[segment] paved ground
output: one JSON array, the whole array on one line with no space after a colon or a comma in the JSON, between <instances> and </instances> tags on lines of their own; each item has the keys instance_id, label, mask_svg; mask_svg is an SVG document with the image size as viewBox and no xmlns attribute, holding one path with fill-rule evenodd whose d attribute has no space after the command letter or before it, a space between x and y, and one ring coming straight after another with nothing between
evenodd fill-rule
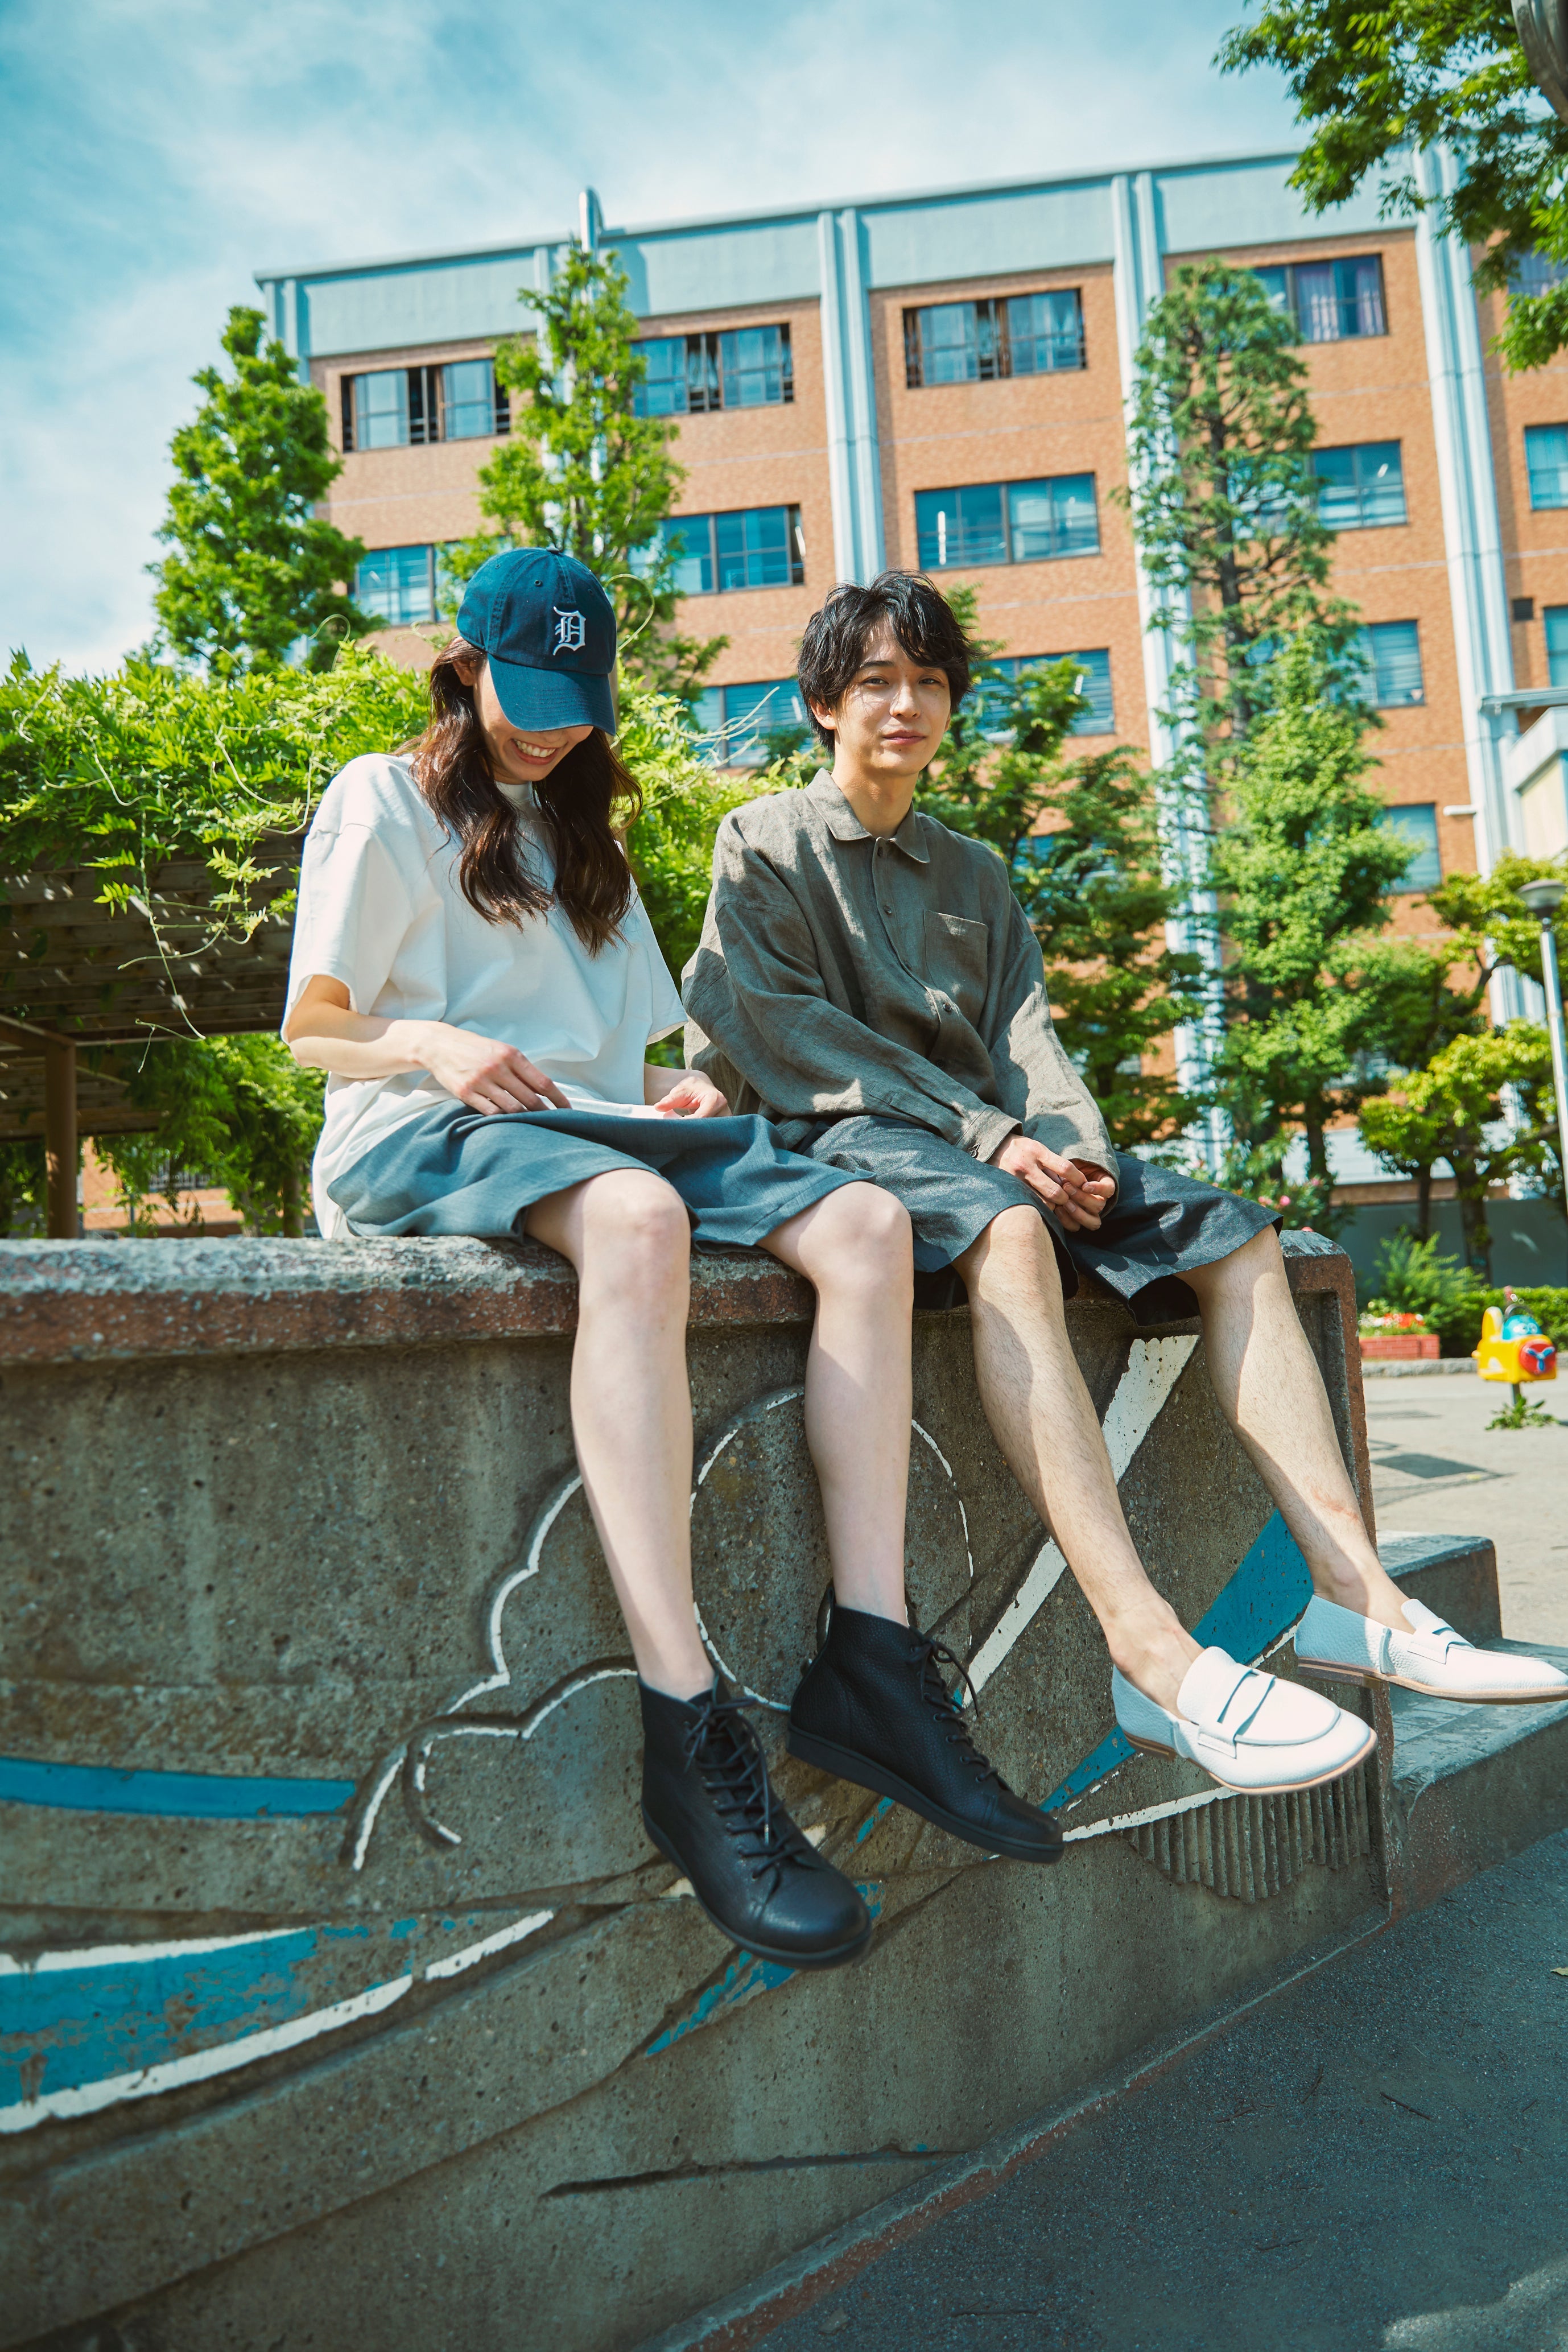
<instances>
[{"instance_id":1,"label":"paved ground","mask_svg":"<svg viewBox=\"0 0 1568 2352\"><path fill-rule=\"evenodd\" d=\"M1365 1388L1379 1533L1412 1532L1490 1535L1497 1545L1504 1632L1510 1639L1568 1644L1568 1377L1528 1393L1558 1418L1553 1427L1488 1432L1487 1423L1510 1393L1505 1386L1463 1376L1368 1380Z\"/></svg>"},{"instance_id":2,"label":"paved ground","mask_svg":"<svg viewBox=\"0 0 1568 2352\"><path fill-rule=\"evenodd\" d=\"M1568 1979L1552 1972L1568 1965L1568 1834L1546 1840L1266 2006L1100 2120L1079 2128L983 2201L940 2223L766 2339L768 2352L816 2352L826 2337L856 2352L1561 2352L1568 2344Z\"/></svg>"}]
</instances>

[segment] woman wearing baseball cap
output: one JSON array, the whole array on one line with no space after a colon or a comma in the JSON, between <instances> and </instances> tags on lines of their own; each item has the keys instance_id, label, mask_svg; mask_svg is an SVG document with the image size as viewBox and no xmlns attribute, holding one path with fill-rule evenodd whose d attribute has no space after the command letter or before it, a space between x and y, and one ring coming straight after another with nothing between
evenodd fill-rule
<instances>
[{"instance_id":1,"label":"woman wearing baseball cap","mask_svg":"<svg viewBox=\"0 0 1568 2352\"><path fill-rule=\"evenodd\" d=\"M576 1457L637 1662L644 1734L644 1823L726 1934L752 1953L795 1966L834 1966L864 1948L872 1922L856 1888L816 1853L771 1792L757 1738L702 1648L694 1616L688 1536L693 1433L684 1349L690 1240L761 1245L812 1280L819 1295L805 1407L841 1602L903 1622L903 1529L910 1423L910 1234L906 1213L879 1189L781 1150L762 1118L736 1118L705 1076L648 1066L646 1048L684 1017L617 836L640 806L639 788L613 751L615 624L608 598L586 567L549 549L498 554L476 573L430 678L430 723L406 752L355 758L327 790L305 845L284 1033L297 1060L331 1074L312 1182L323 1235L533 1235L572 1260L581 1279L571 1403Z\"/></svg>"}]
</instances>

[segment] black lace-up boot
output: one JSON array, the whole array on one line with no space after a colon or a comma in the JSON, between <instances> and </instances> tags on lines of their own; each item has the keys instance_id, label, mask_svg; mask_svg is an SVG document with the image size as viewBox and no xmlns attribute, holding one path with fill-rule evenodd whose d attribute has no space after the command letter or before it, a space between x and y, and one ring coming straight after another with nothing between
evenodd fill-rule
<instances>
[{"instance_id":1,"label":"black lace-up boot","mask_svg":"<svg viewBox=\"0 0 1568 2352\"><path fill-rule=\"evenodd\" d=\"M850 1960L863 1949L872 1931L872 1918L856 1887L820 1856L803 1836L771 1789L758 1737L742 1710L756 1702L737 1699L717 1675L712 1690L689 1703L639 1685L644 1733L643 1820L649 1837L667 1859L688 1876L699 1902L721 1932L751 1954L795 1968L828 1968Z\"/></svg>"},{"instance_id":2,"label":"black lace-up boot","mask_svg":"<svg viewBox=\"0 0 1568 2352\"><path fill-rule=\"evenodd\" d=\"M973 1744L964 1717L941 1669L964 1670L953 1653L915 1628L834 1604L826 1641L797 1688L790 1709L788 1744L791 1755L903 1804L952 1834L995 1854L1044 1864L1059 1858L1064 1845L1057 1819L1016 1796Z\"/></svg>"}]
</instances>

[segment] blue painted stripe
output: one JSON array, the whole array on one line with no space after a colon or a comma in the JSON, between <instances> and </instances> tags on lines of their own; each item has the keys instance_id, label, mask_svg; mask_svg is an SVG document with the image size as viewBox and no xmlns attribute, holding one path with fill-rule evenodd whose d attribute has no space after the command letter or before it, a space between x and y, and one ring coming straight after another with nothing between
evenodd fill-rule
<instances>
[{"instance_id":1,"label":"blue painted stripe","mask_svg":"<svg viewBox=\"0 0 1568 2352\"><path fill-rule=\"evenodd\" d=\"M314 2006L314 1996L300 1970L319 1949L321 1930L307 1927L190 1958L174 1950L154 1961L21 1974L0 1979L0 2032L6 2043L0 2063L0 2105L132 2072L286 2021Z\"/></svg>"},{"instance_id":2,"label":"blue painted stripe","mask_svg":"<svg viewBox=\"0 0 1568 2352\"><path fill-rule=\"evenodd\" d=\"M83 1766L0 1757L0 1801L68 1810L196 1819L241 1820L331 1814L344 1810L354 1795L353 1781L241 1777Z\"/></svg>"},{"instance_id":3,"label":"blue painted stripe","mask_svg":"<svg viewBox=\"0 0 1568 2352\"><path fill-rule=\"evenodd\" d=\"M1245 1663L1258 1659L1300 1614L1311 1597L1310 1574L1304 1559L1281 1516L1275 1511L1204 1618L1191 1630L1202 1646L1218 1646ZM1121 1730L1112 1730L1044 1801L1044 1810L1052 1811L1080 1797L1136 1752Z\"/></svg>"},{"instance_id":4,"label":"blue painted stripe","mask_svg":"<svg viewBox=\"0 0 1568 2352\"><path fill-rule=\"evenodd\" d=\"M1081 1795L1110 1774L1136 1752L1123 1733L1118 1729L1113 1731L1075 1768L1043 1802L1043 1811L1054 1811Z\"/></svg>"}]
</instances>

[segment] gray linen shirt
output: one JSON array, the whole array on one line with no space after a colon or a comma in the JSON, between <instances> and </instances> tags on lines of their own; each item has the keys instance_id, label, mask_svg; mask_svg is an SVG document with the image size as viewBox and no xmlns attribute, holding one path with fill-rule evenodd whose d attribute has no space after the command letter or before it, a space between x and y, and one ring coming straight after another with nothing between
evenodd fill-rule
<instances>
[{"instance_id":1,"label":"gray linen shirt","mask_svg":"<svg viewBox=\"0 0 1568 2352\"><path fill-rule=\"evenodd\" d=\"M891 836L870 835L826 772L807 788L759 798L725 817L716 838L713 883L700 945L683 975L688 1062L713 1077L738 1112L762 1112L789 1146L822 1119L879 1114L923 1125L984 1161L1015 1129L1115 1175L1116 1157L1104 1120L1054 1033L1038 948L997 854L912 809Z\"/></svg>"}]
</instances>

